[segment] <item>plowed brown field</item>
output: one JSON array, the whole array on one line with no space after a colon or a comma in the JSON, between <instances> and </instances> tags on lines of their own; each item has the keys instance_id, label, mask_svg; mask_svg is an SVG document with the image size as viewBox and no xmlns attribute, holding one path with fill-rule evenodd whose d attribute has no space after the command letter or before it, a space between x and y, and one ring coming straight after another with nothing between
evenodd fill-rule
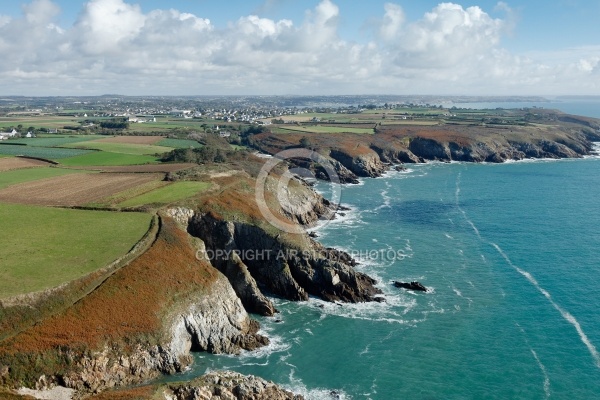
<instances>
[{"instance_id":1,"label":"plowed brown field","mask_svg":"<svg viewBox=\"0 0 600 400\"><path fill-rule=\"evenodd\" d=\"M6 171L16 169L47 166L51 165L50 163L39 160L30 159L17 157L9 157L7 158L0 158L0 171Z\"/></svg>"},{"instance_id":2,"label":"plowed brown field","mask_svg":"<svg viewBox=\"0 0 600 400\"><path fill-rule=\"evenodd\" d=\"M160 164L145 164L141 165L119 166L93 166L75 167L79 170L95 170L109 172L138 173L165 173L178 171L197 166L197 164L191 163L174 163L172 164L166 163Z\"/></svg>"},{"instance_id":3,"label":"plowed brown field","mask_svg":"<svg viewBox=\"0 0 600 400\"><path fill-rule=\"evenodd\" d=\"M0 201L13 203L58 206L73 206L84 205L149 182L163 179L163 174L103 173L84 173L61 176L54 178L45 179L13 185L0 191Z\"/></svg>"}]
</instances>

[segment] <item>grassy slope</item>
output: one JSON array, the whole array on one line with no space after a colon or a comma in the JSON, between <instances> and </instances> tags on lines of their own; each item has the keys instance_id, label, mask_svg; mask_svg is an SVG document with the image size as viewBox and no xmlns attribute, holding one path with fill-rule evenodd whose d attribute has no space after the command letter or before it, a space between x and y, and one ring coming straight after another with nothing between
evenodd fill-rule
<instances>
[{"instance_id":1,"label":"grassy slope","mask_svg":"<svg viewBox=\"0 0 600 400\"><path fill-rule=\"evenodd\" d=\"M0 219L3 227L0 232L0 298L50 288L79 277L96 269L103 267L128 251L142 237L149 227L151 215L141 213L119 213L48 208L31 206L0 204Z\"/></svg>"},{"instance_id":2,"label":"grassy slope","mask_svg":"<svg viewBox=\"0 0 600 400\"><path fill-rule=\"evenodd\" d=\"M100 151L96 151L83 155L60 160L60 164L67 166L113 166L136 165L159 162L156 157L148 155L137 155Z\"/></svg>"},{"instance_id":3,"label":"grassy slope","mask_svg":"<svg viewBox=\"0 0 600 400\"><path fill-rule=\"evenodd\" d=\"M190 197L208 188L211 184L204 182L187 182L176 182L129 199L119 204L122 207L135 207L147 204L167 204Z\"/></svg>"},{"instance_id":4,"label":"grassy slope","mask_svg":"<svg viewBox=\"0 0 600 400\"><path fill-rule=\"evenodd\" d=\"M163 219L158 238L149 250L107 279L100 287L67 310L47 319L18 335L0 342L0 365L11 365L11 379L29 384L42 374L50 375L59 374L72 367L72 363L60 356L62 350L69 347L75 351L82 349L100 349L107 343L117 346L125 341L130 344L157 340L161 338L165 315L177 312L173 308L186 302L192 294L196 296L207 288L218 276L218 272L207 263L198 261L195 257L195 248L188 234L182 230L170 219ZM38 360L32 365L31 359Z\"/></svg>"},{"instance_id":5,"label":"grassy slope","mask_svg":"<svg viewBox=\"0 0 600 400\"><path fill-rule=\"evenodd\" d=\"M36 168L29 168L0 172L0 189L1 189L14 184L32 181L40 179L55 177L75 173L81 173L81 171L49 167L40 167Z\"/></svg>"}]
</instances>

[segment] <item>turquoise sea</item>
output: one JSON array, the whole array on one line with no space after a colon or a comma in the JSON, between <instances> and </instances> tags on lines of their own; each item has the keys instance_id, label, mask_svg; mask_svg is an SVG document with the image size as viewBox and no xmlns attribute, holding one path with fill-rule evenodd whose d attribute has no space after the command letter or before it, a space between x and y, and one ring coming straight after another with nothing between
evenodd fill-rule
<instances>
[{"instance_id":1,"label":"turquoise sea","mask_svg":"<svg viewBox=\"0 0 600 400\"><path fill-rule=\"evenodd\" d=\"M433 163L413 166L405 172L391 172L381 178L363 180L360 185L343 187L342 202L353 210L318 230L319 240L357 255L362 264L357 268L377 278L388 302L340 306L314 299L304 303L274 300L281 313L272 318L259 318L265 332L273 341L267 348L237 356L198 355L194 367L179 379L200 375L208 370L225 368L270 379L311 399L600 399L600 157L575 160L518 162L502 164ZM393 287L391 280L417 280L433 290L428 293L414 293Z\"/></svg>"}]
</instances>

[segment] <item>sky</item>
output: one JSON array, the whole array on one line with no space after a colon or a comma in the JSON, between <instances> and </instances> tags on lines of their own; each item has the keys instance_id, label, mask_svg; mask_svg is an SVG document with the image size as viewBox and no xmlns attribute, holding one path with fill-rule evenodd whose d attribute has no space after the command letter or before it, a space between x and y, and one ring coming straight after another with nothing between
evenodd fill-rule
<instances>
[{"instance_id":1,"label":"sky","mask_svg":"<svg viewBox=\"0 0 600 400\"><path fill-rule=\"evenodd\" d=\"M109 94L134 95L327 95L350 94L448 95L600 95L600 0L485 0L446 2L424 0L370 1L350 0L162 0L3 0L0 4L0 96L96 95Z\"/></svg>"}]
</instances>

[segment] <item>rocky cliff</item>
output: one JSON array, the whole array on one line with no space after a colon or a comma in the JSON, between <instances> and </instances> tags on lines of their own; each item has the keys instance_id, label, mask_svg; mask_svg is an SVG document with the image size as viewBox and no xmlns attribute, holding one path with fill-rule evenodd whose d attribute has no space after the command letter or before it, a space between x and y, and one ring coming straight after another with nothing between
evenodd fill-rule
<instances>
[{"instance_id":1,"label":"rocky cliff","mask_svg":"<svg viewBox=\"0 0 600 400\"><path fill-rule=\"evenodd\" d=\"M276 310L263 293L271 294L295 301L307 300L310 294L329 301L361 302L374 300L374 295L381 293L375 286L375 281L366 275L354 270L349 256L341 252L330 251L305 235L296 238L297 242L292 244L282 239L279 235L273 236L261 228L244 222L228 221L210 213L198 213L190 221L188 229L191 234L203 240L206 245L206 256L214 266L227 276L247 310L265 315L272 315Z\"/></svg>"},{"instance_id":2,"label":"rocky cliff","mask_svg":"<svg viewBox=\"0 0 600 400\"><path fill-rule=\"evenodd\" d=\"M269 133L258 135L254 138L254 144L266 152L275 153L284 149L298 147L301 137L308 137L313 147L322 154L327 154L339 175L341 183L357 183L356 177L378 177L386 170L386 164L399 163L417 163L436 160L442 161L489 162L499 163L509 160L521 160L527 158L575 158L589 154L592 149L591 141L600 141L600 120L564 114L554 111L543 112L538 109L538 120L529 123L504 126L484 123L464 125L424 125L392 124L378 125L374 135L361 135L340 132L333 135L311 134L296 135Z\"/></svg>"}]
</instances>

